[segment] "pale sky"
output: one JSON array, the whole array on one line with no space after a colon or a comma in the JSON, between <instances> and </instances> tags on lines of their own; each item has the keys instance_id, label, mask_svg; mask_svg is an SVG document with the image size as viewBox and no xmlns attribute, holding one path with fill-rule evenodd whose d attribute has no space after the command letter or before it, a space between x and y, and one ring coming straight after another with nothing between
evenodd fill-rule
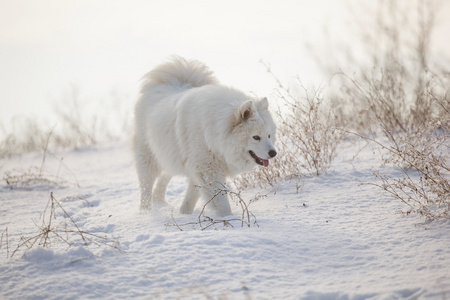
<instances>
[{"instance_id":1,"label":"pale sky","mask_svg":"<svg viewBox=\"0 0 450 300\"><path fill-rule=\"evenodd\" d=\"M276 86L271 77L266 74L260 60L270 63L274 71L283 81L299 75L303 82L317 85L327 80L320 71L306 45L312 45L322 50L330 45L330 33L333 40L352 37L346 28L345 13L348 1L326 0L284 0L280 1L258 0L228 0L224 1L202 0L124 0L120 1L104 0L0 0L0 119L5 125L16 115L34 115L38 117L52 113L54 103L63 101L70 92L71 86L76 86L83 98L90 100L106 98L114 92L124 96L124 101L134 103L141 76L173 54L200 60L209 65L221 82L261 96L269 95ZM450 49L448 37L440 42L443 49ZM444 32L449 33L449 22L444 20Z\"/></svg>"}]
</instances>

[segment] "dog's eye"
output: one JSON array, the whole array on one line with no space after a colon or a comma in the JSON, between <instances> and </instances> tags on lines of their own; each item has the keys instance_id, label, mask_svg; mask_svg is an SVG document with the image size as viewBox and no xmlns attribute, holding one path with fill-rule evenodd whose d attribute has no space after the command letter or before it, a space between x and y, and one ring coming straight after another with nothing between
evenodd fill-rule
<instances>
[{"instance_id":1,"label":"dog's eye","mask_svg":"<svg viewBox=\"0 0 450 300\"><path fill-rule=\"evenodd\" d=\"M270 140L271 135L269 133L268 137Z\"/></svg>"},{"instance_id":2,"label":"dog's eye","mask_svg":"<svg viewBox=\"0 0 450 300\"><path fill-rule=\"evenodd\" d=\"M259 141L260 139L260 137L256 135L252 137L254 138L252 139Z\"/></svg>"}]
</instances>

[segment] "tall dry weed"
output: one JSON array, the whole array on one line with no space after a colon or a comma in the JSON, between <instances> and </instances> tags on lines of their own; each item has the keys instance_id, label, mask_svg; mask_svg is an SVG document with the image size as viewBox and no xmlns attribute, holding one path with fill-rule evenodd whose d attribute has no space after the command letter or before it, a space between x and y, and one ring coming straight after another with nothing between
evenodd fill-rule
<instances>
[{"instance_id":1,"label":"tall dry weed","mask_svg":"<svg viewBox=\"0 0 450 300\"><path fill-rule=\"evenodd\" d=\"M355 63L361 68L352 75L341 71L337 77L341 90L334 99L335 111L343 112L339 115L341 125L348 130L354 130L359 135L378 144L384 154L382 158L384 162L398 167L404 176L394 177L381 173L374 173L381 183L374 184L407 205L406 214L416 213L430 220L449 218L450 214L450 150L450 109L449 100L450 84L449 71L442 66L442 61L433 60L430 54L430 40L437 12L436 2L418 0L416 1L381 1L371 29L361 39L368 50L371 67L365 69L364 64ZM382 138L372 137L374 132L381 132ZM407 10L401 8L405 5L416 8ZM335 104L345 104L345 109Z\"/></svg>"},{"instance_id":2,"label":"tall dry weed","mask_svg":"<svg viewBox=\"0 0 450 300\"><path fill-rule=\"evenodd\" d=\"M128 103L126 95L114 92L102 99L88 99L82 95L79 88L73 85L68 92L64 94L62 100L54 105L55 113L46 120L29 117L14 118L8 129L0 125L0 158L16 154L40 151L46 146L50 149L70 149L83 147L106 141L123 139L129 136L131 131L132 105ZM51 133L51 140L46 139Z\"/></svg>"},{"instance_id":3,"label":"tall dry weed","mask_svg":"<svg viewBox=\"0 0 450 300\"><path fill-rule=\"evenodd\" d=\"M294 92L280 81L272 72L267 64L265 69L274 79L278 86L275 92L274 103L278 103L275 112L275 118L278 124L277 141L276 146L278 153L277 157L271 160L270 166L266 168L259 168L249 173L244 173L233 182L240 188L259 186L260 187L275 186L283 180L295 180L297 191L301 186L301 180L307 176L316 176L326 173L336 155L336 150L339 144L345 136L344 132L335 130L337 120L335 115L324 98L320 89L309 89L303 85L299 77L293 86Z\"/></svg>"}]
</instances>

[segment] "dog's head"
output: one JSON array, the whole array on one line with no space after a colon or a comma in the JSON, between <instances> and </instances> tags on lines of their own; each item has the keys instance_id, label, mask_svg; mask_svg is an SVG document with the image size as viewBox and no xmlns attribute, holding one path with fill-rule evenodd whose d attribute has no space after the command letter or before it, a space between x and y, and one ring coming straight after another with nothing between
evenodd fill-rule
<instances>
[{"instance_id":1,"label":"dog's head","mask_svg":"<svg viewBox=\"0 0 450 300\"><path fill-rule=\"evenodd\" d=\"M260 165L266 167L269 165L269 160L273 158L278 154L274 146L276 135L276 126L268 109L269 104L267 98L262 99L257 101L249 100L243 103L235 116L235 127L234 131L240 136L239 140L244 148L242 149L245 163L244 169L248 170L252 169L255 165Z\"/></svg>"}]
</instances>

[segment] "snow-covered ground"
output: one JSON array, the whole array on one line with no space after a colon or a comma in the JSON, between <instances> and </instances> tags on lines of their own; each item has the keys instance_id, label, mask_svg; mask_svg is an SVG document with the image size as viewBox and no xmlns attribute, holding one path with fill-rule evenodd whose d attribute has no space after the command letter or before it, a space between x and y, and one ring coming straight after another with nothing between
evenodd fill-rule
<instances>
[{"instance_id":1,"label":"snow-covered ground","mask_svg":"<svg viewBox=\"0 0 450 300\"><path fill-rule=\"evenodd\" d=\"M77 150L46 154L45 173L66 180L58 186L42 183L29 188L9 188L4 180L0 183L0 230L3 234L0 256L0 299L85 299L89 298L188 299L445 299L450 297L450 222L440 221L424 224L418 216L398 214L403 204L389 198L376 186L359 184L374 182L373 170L396 176L401 175L395 168L383 165L370 145L346 143L339 147L339 154L327 175L304 179L298 194L294 183L283 183L276 191L250 205L250 211L255 215L258 226L242 227L240 221L233 221L233 228L218 224L203 231L196 225L183 225L183 231L172 225L196 222L201 209L200 204L192 216L182 216L177 212L187 185L183 178L173 178L166 197L170 205L157 211L139 211L137 181L129 145L125 143L110 143ZM39 233L40 218L50 198L51 191L81 230L119 240L122 251L106 246L73 246L68 249L65 243L53 243L50 248L35 247L25 252L25 245L9 259L21 236L28 238ZM42 165L42 152L0 160L0 176L4 178L8 171ZM264 190L255 189L242 192L243 199L248 201ZM66 219L60 209L55 214L54 224ZM234 214L239 219L242 211L239 206L234 206Z\"/></svg>"}]
</instances>

